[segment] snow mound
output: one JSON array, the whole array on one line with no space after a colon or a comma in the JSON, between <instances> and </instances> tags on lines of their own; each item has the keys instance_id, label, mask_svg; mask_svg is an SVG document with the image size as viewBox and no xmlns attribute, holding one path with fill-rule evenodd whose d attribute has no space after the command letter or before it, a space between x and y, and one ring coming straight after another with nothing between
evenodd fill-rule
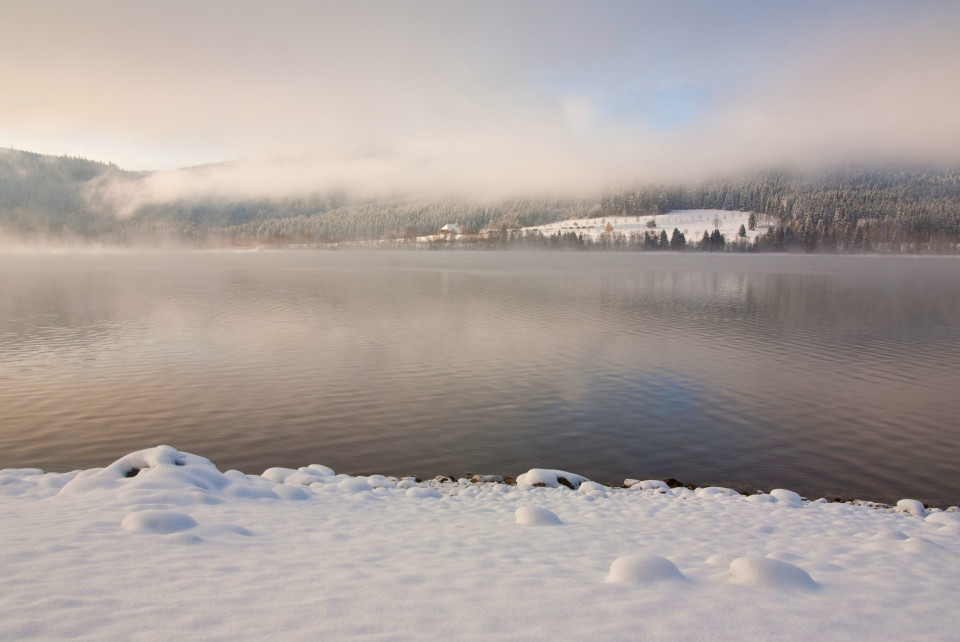
<instances>
[{"instance_id":1,"label":"snow mound","mask_svg":"<svg viewBox=\"0 0 960 642\"><path fill-rule=\"evenodd\" d=\"M279 467L271 467L264 471L261 475L264 478L277 483L284 483L287 478L295 474L297 470L289 468Z\"/></svg>"},{"instance_id":2,"label":"snow mound","mask_svg":"<svg viewBox=\"0 0 960 642\"><path fill-rule=\"evenodd\" d=\"M563 523L556 514L549 510L540 506L520 506L515 512L515 519L518 524L528 526L536 526L559 525Z\"/></svg>"},{"instance_id":3,"label":"snow mound","mask_svg":"<svg viewBox=\"0 0 960 642\"><path fill-rule=\"evenodd\" d=\"M320 482L324 482L329 478L335 475L327 475L322 472L312 468L304 467L285 477L282 483L292 485L308 486L313 483Z\"/></svg>"},{"instance_id":4,"label":"snow mound","mask_svg":"<svg viewBox=\"0 0 960 642\"><path fill-rule=\"evenodd\" d=\"M337 484L338 489L347 493L357 493L372 490L372 487L365 478L345 478Z\"/></svg>"},{"instance_id":5,"label":"snow mound","mask_svg":"<svg viewBox=\"0 0 960 642\"><path fill-rule=\"evenodd\" d=\"M711 567L725 570L729 568L730 564L735 558L734 556L727 554L715 554L706 559L706 564Z\"/></svg>"},{"instance_id":6,"label":"snow mound","mask_svg":"<svg viewBox=\"0 0 960 642\"><path fill-rule=\"evenodd\" d=\"M131 453L119 459L106 468L85 470L76 476L59 491L59 495L73 495L97 490L121 488L153 491L162 490L176 491L196 490L209 494L215 494L231 483L208 459L187 453L183 453L164 445Z\"/></svg>"},{"instance_id":7,"label":"snow mound","mask_svg":"<svg viewBox=\"0 0 960 642\"><path fill-rule=\"evenodd\" d=\"M301 487L297 486L282 485L277 488L275 492L282 499L294 501L300 501L309 499L310 493Z\"/></svg>"},{"instance_id":8,"label":"snow mound","mask_svg":"<svg viewBox=\"0 0 960 642\"><path fill-rule=\"evenodd\" d=\"M683 582L688 580L672 561L661 556L650 554L636 554L617 558L610 566L607 582L614 583L645 584L653 584L668 581L674 582L678 581Z\"/></svg>"},{"instance_id":9,"label":"snow mound","mask_svg":"<svg viewBox=\"0 0 960 642\"><path fill-rule=\"evenodd\" d=\"M913 536L903 541L902 545L905 550L911 553L931 559L952 557L952 554L947 551L944 547L936 543L921 537Z\"/></svg>"},{"instance_id":10,"label":"snow mound","mask_svg":"<svg viewBox=\"0 0 960 642\"><path fill-rule=\"evenodd\" d=\"M198 503L218 504L231 499L280 499L296 501L309 499L313 494L304 487L316 484L336 483L338 479L328 467L315 465L298 469L277 467L267 469L261 476L249 475L233 470L222 473L207 459L165 445L128 454L107 467L79 472L60 488L58 495L74 495L97 491L115 491L122 500L145 508L165 504L185 505ZM363 479L345 477L349 482L341 482L342 491L352 485L357 490L370 489L370 485ZM53 481L58 483L63 474Z\"/></svg>"},{"instance_id":11,"label":"snow mound","mask_svg":"<svg viewBox=\"0 0 960 642\"><path fill-rule=\"evenodd\" d=\"M779 500L775 497L770 494L762 493L747 496L746 500L755 503L775 503Z\"/></svg>"},{"instance_id":12,"label":"snow mound","mask_svg":"<svg viewBox=\"0 0 960 642\"><path fill-rule=\"evenodd\" d=\"M310 471L316 472L323 476L328 477L335 476L335 471L331 468L323 465L317 464L311 464L305 468ZM302 471L305 469L301 468L300 470Z\"/></svg>"},{"instance_id":13,"label":"snow mound","mask_svg":"<svg viewBox=\"0 0 960 642\"><path fill-rule=\"evenodd\" d=\"M186 514L174 511L156 510L147 510L128 514L122 522L122 529L141 533L164 534L170 534L188 530L199 525L193 518Z\"/></svg>"},{"instance_id":14,"label":"snow mound","mask_svg":"<svg viewBox=\"0 0 960 642\"><path fill-rule=\"evenodd\" d=\"M931 513L926 517L925 521L932 523L947 525L960 525L960 513L952 512L934 512L936 513Z\"/></svg>"},{"instance_id":15,"label":"snow mound","mask_svg":"<svg viewBox=\"0 0 960 642\"><path fill-rule=\"evenodd\" d=\"M906 513L923 517L927 516L927 511L924 506L923 503L917 500L909 499L900 499L896 505L896 512L901 513Z\"/></svg>"},{"instance_id":16,"label":"snow mound","mask_svg":"<svg viewBox=\"0 0 960 642\"><path fill-rule=\"evenodd\" d=\"M406 490L406 496L416 498L442 498L443 494L436 490L425 487L413 487Z\"/></svg>"},{"instance_id":17,"label":"snow mound","mask_svg":"<svg viewBox=\"0 0 960 642\"><path fill-rule=\"evenodd\" d=\"M312 483L319 481L324 481L328 478L336 476L332 468L316 464L312 464L309 466L296 469L281 467L273 467L269 468L262 473L261 477L276 483L281 483L308 486Z\"/></svg>"},{"instance_id":18,"label":"snow mound","mask_svg":"<svg viewBox=\"0 0 960 642\"><path fill-rule=\"evenodd\" d=\"M641 490L647 490L656 489L669 490L669 485L663 481L659 480L643 480L638 483Z\"/></svg>"},{"instance_id":19,"label":"snow mound","mask_svg":"<svg viewBox=\"0 0 960 642\"><path fill-rule=\"evenodd\" d=\"M750 585L763 588L812 591L819 587L806 571L799 567L783 561L761 556L752 555L736 558L730 562L729 571L735 583Z\"/></svg>"},{"instance_id":20,"label":"snow mound","mask_svg":"<svg viewBox=\"0 0 960 642\"><path fill-rule=\"evenodd\" d=\"M397 487L397 483L382 475L372 475L365 478L370 486L375 489L380 488L385 488L392 489Z\"/></svg>"},{"instance_id":21,"label":"snow mound","mask_svg":"<svg viewBox=\"0 0 960 642\"><path fill-rule=\"evenodd\" d=\"M594 497L607 497L606 487L598 483L590 481L583 481L579 487L578 492Z\"/></svg>"},{"instance_id":22,"label":"snow mound","mask_svg":"<svg viewBox=\"0 0 960 642\"><path fill-rule=\"evenodd\" d=\"M768 493L780 503L781 503L798 507L803 507L803 500L801 496L795 492L788 490L779 488L771 491Z\"/></svg>"},{"instance_id":23,"label":"snow mound","mask_svg":"<svg viewBox=\"0 0 960 642\"><path fill-rule=\"evenodd\" d=\"M736 496L740 494L737 491L729 488L721 487L707 487L696 489L695 493L697 497L708 498L726 496Z\"/></svg>"},{"instance_id":24,"label":"snow mound","mask_svg":"<svg viewBox=\"0 0 960 642\"><path fill-rule=\"evenodd\" d=\"M564 471L549 469L530 469L529 471L518 476L516 480L518 486L524 485L535 486L542 486L556 488L561 485L571 488L575 490L579 488L580 484L589 480L585 477Z\"/></svg>"},{"instance_id":25,"label":"snow mound","mask_svg":"<svg viewBox=\"0 0 960 642\"><path fill-rule=\"evenodd\" d=\"M280 498L272 489L251 484L234 484L225 489L224 494L230 497L245 499L271 499L276 500Z\"/></svg>"}]
</instances>

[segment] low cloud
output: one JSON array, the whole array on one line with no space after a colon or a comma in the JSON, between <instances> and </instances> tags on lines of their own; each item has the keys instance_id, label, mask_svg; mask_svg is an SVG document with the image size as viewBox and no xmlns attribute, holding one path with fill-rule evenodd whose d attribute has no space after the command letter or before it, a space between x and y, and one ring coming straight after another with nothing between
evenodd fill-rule
<instances>
[{"instance_id":1,"label":"low cloud","mask_svg":"<svg viewBox=\"0 0 960 642\"><path fill-rule=\"evenodd\" d=\"M960 8L943 3L808 3L778 7L762 2L721 10L712 4L611 3L596 7L576 2L473 5L377 3L286 5L277 8L172 2L133 9L121 3L93 0L82 7L23 4L11 16L25 27L0 44L0 69L7 83L0 104L4 135L49 139L47 151L63 140L127 141L125 149L163 149L163 157L236 158L228 163L101 182L92 187L89 197L126 215L147 204L180 200L281 198L340 190L359 199L404 194L492 199L524 195L585 196L610 186L639 181L688 180L788 163L803 165L865 161L960 162L959 86L952 80L960 66ZM662 113L664 96L684 96L682 118Z\"/></svg>"}]
</instances>

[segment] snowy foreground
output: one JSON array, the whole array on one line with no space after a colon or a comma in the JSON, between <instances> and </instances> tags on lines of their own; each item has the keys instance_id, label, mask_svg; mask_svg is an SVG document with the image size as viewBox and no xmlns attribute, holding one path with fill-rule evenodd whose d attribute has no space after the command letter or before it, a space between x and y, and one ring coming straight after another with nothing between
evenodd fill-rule
<instances>
[{"instance_id":1,"label":"snowy foreground","mask_svg":"<svg viewBox=\"0 0 960 642\"><path fill-rule=\"evenodd\" d=\"M889 639L956 639L960 628L960 511L926 511L918 502L902 501L896 509L805 501L787 490L746 497L723 488L669 489L661 482L647 481L616 490L559 471L533 470L519 477L516 488L495 482L430 482L336 475L326 466L267 470L262 476L220 471L206 459L164 446L129 454L107 468L61 474L27 470L0 470L0 639L83 637L91 639L497 639Z\"/></svg>"}]
</instances>

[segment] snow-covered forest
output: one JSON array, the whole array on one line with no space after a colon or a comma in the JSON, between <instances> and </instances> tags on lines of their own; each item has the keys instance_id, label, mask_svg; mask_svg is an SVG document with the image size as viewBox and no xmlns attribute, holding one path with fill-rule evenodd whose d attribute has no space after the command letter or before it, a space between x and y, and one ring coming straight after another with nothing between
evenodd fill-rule
<instances>
[{"instance_id":1,"label":"snow-covered forest","mask_svg":"<svg viewBox=\"0 0 960 642\"><path fill-rule=\"evenodd\" d=\"M684 247L733 250L956 253L960 239L960 170L940 167L879 167L840 168L807 174L781 170L687 184L638 184L582 198L514 198L484 202L469 198L401 196L362 200L337 191L282 198L199 198L145 202L123 209L102 195L105 189L119 186L134 194L150 172L127 172L114 165L70 157L58 157L0 149L0 239L9 242L95 243L125 245L253 246L412 239L434 233L446 223L457 223L465 233L493 230L510 232L486 236L495 246L608 248L613 249L678 249ZM714 237L708 246L699 236L678 244L676 240L633 238L598 237L540 232L534 235L520 230L570 220L650 216L680 210L710 210L756 212L757 233L750 233L748 243Z\"/></svg>"}]
</instances>

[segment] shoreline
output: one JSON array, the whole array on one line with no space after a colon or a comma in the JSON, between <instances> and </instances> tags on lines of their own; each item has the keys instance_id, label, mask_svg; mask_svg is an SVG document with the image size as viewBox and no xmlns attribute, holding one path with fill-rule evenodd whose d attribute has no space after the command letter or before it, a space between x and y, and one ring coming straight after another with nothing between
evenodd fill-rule
<instances>
[{"instance_id":1,"label":"shoreline","mask_svg":"<svg viewBox=\"0 0 960 642\"><path fill-rule=\"evenodd\" d=\"M660 479L625 478L621 483L598 481L581 474L550 469L530 469L535 470L550 470L561 474L552 486L578 490L578 484L570 483L564 475L599 485L609 490L629 490L639 483L654 481L670 489L684 489L696 492L705 488L721 489L735 495L747 498L759 495L769 495L772 491L785 489L767 484L754 485L734 482L720 482L713 484L698 484L671 477ZM395 483L404 480L413 480L417 483L441 489L462 485L467 482L474 484L497 483L514 488L523 484L517 481L527 474L503 475L466 472L462 475L450 474L438 474L432 477L397 473L349 472L341 473L338 477L386 479ZM958 504L937 504L904 497L890 502L826 493L816 497L805 495L786 489L807 502L854 505L884 510L896 510L897 501L906 500L920 504L926 511L959 511ZM127 455L105 467L95 467L65 471L47 471L36 467L0 468L0 479L31 476L80 477L110 468L131 455ZM269 472L282 484L283 480L276 471L286 471L290 474L313 467L333 472L333 468L320 464L312 464L296 468L269 466L260 474L236 470L223 471L211 461L218 471L243 474L248 477L270 477ZM168 446L158 446L136 452L147 452L159 448L175 450ZM544 487L542 483L528 485L535 487ZM193 458L197 456L185 452Z\"/></svg>"},{"instance_id":2,"label":"shoreline","mask_svg":"<svg viewBox=\"0 0 960 642\"><path fill-rule=\"evenodd\" d=\"M610 490L629 490L635 485L644 481L661 481L671 489L685 489L694 491L706 488L722 488L743 497L768 494L782 488L768 485L748 491L746 485L725 483L709 484L697 484L683 481L670 477L645 480L626 478L621 484L600 482L581 475L575 475ZM475 483L489 482L491 479L476 479L481 478L497 479L508 486L514 487L518 485L517 478L521 476L493 475L467 473L463 475L437 475L431 478L417 476L385 475L388 479L395 480L413 478L419 483L440 485L447 484L457 484L465 480ZM834 495L830 497L824 496L812 497L802 496L804 502L815 502L864 506L880 509L896 509L896 500L892 503L867 499ZM952 508L960 510L957 504L938 505L927 502L920 502L926 510L936 510L947 511ZM385 476L377 473L346 473L356 477ZM572 490L578 489L560 478L557 484ZM543 487L535 484L534 487Z\"/></svg>"}]
</instances>

